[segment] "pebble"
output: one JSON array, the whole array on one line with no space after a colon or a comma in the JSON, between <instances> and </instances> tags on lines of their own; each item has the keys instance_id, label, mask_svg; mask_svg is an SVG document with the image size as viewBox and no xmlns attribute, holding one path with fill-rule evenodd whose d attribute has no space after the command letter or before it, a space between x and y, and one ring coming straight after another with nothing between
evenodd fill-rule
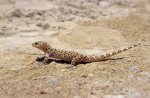
<instances>
[{"instance_id":1,"label":"pebble","mask_svg":"<svg viewBox=\"0 0 150 98\"><path fill-rule=\"evenodd\" d=\"M115 71L118 69L115 67L113 67L112 70Z\"/></svg>"},{"instance_id":2,"label":"pebble","mask_svg":"<svg viewBox=\"0 0 150 98\"><path fill-rule=\"evenodd\" d=\"M146 76L150 77L150 74L147 72L140 72L140 75L145 76Z\"/></svg>"},{"instance_id":3,"label":"pebble","mask_svg":"<svg viewBox=\"0 0 150 98\"><path fill-rule=\"evenodd\" d=\"M132 70L136 70L138 68L134 65L131 65L130 67L129 65L127 69Z\"/></svg>"},{"instance_id":4,"label":"pebble","mask_svg":"<svg viewBox=\"0 0 150 98\"><path fill-rule=\"evenodd\" d=\"M43 79L46 79L47 77L48 76L44 76Z\"/></svg>"},{"instance_id":5,"label":"pebble","mask_svg":"<svg viewBox=\"0 0 150 98\"><path fill-rule=\"evenodd\" d=\"M45 24L43 24L43 29L47 29L51 26L47 23Z\"/></svg>"},{"instance_id":6,"label":"pebble","mask_svg":"<svg viewBox=\"0 0 150 98\"><path fill-rule=\"evenodd\" d=\"M63 72L66 70L61 70Z\"/></svg>"},{"instance_id":7,"label":"pebble","mask_svg":"<svg viewBox=\"0 0 150 98\"><path fill-rule=\"evenodd\" d=\"M85 78L89 75L86 74L81 74L81 77Z\"/></svg>"}]
</instances>

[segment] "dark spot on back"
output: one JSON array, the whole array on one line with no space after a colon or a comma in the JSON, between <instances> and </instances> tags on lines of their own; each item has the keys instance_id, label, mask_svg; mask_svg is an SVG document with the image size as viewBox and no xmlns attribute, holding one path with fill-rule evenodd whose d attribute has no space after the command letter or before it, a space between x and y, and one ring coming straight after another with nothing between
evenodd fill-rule
<instances>
[{"instance_id":1,"label":"dark spot on back","mask_svg":"<svg viewBox=\"0 0 150 98\"><path fill-rule=\"evenodd\" d=\"M103 55L101 55L101 58L105 58L105 56Z\"/></svg>"},{"instance_id":2,"label":"dark spot on back","mask_svg":"<svg viewBox=\"0 0 150 98\"><path fill-rule=\"evenodd\" d=\"M117 52L113 52L112 55L115 55L116 53Z\"/></svg>"},{"instance_id":3,"label":"dark spot on back","mask_svg":"<svg viewBox=\"0 0 150 98\"><path fill-rule=\"evenodd\" d=\"M126 49L126 48L122 50L124 51L128 50Z\"/></svg>"},{"instance_id":4,"label":"dark spot on back","mask_svg":"<svg viewBox=\"0 0 150 98\"><path fill-rule=\"evenodd\" d=\"M106 54L106 57L109 57L110 55L111 54Z\"/></svg>"},{"instance_id":5,"label":"dark spot on back","mask_svg":"<svg viewBox=\"0 0 150 98\"><path fill-rule=\"evenodd\" d=\"M129 49L133 48L131 47L127 48Z\"/></svg>"},{"instance_id":6,"label":"dark spot on back","mask_svg":"<svg viewBox=\"0 0 150 98\"><path fill-rule=\"evenodd\" d=\"M120 50L117 52L120 53L122 51Z\"/></svg>"}]
</instances>

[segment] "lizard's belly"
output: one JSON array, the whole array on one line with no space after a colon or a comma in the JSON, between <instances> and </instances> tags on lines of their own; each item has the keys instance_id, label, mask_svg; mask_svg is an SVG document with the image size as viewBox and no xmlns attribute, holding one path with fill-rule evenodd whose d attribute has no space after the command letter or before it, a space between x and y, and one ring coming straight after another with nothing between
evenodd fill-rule
<instances>
[{"instance_id":1,"label":"lizard's belly","mask_svg":"<svg viewBox=\"0 0 150 98\"><path fill-rule=\"evenodd\" d=\"M61 60L67 61L71 61L73 59L69 58L62 58Z\"/></svg>"},{"instance_id":2,"label":"lizard's belly","mask_svg":"<svg viewBox=\"0 0 150 98\"><path fill-rule=\"evenodd\" d=\"M71 61L73 59L70 57L68 57L64 55L59 55L55 56L57 55L53 55L50 57L57 59L67 61Z\"/></svg>"}]
</instances>

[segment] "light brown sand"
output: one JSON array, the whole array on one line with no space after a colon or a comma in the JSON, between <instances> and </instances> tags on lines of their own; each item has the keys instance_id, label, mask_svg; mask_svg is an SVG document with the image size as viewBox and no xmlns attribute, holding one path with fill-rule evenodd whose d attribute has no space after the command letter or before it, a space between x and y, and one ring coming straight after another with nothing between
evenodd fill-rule
<instances>
[{"instance_id":1,"label":"light brown sand","mask_svg":"<svg viewBox=\"0 0 150 98\"><path fill-rule=\"evenodd\" d=\"M150 98L150 0L0 0L0 94L1 98ZM53 61L46 66L37 66L38 62L36 60L37 57L41 57L45 54L31 46L32 43L39 40L48 42L53 47L66 50L71 50L81 52L87 54L96 54L98 55L116 50L136 44L139 42L143 43L134 49L124 52L110 58L115 60L109 60L84 64L79 64L73 69L64 69L69 63Z\"/></svg>"}]
</instances>

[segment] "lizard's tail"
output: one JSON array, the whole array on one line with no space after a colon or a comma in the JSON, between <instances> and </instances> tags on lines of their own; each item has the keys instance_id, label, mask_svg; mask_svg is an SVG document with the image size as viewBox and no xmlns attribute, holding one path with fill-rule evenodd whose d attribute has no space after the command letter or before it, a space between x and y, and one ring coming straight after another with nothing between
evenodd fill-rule
<instances>
[{"instance_id":1,"label":"lizard's tail","mask_svg":"<svg viewBox=\"0 0 150 98\"><path fill-rule=\"evenodd\" d=\"M137 44L127 48L122 49L124 50L119 50L115 52L109 53L111 54L101 55L100 60L105 60L105 59L110 57L119 53L133 48L141 44L142 43L139 43Z\"/></svg>"}]
</instances>

